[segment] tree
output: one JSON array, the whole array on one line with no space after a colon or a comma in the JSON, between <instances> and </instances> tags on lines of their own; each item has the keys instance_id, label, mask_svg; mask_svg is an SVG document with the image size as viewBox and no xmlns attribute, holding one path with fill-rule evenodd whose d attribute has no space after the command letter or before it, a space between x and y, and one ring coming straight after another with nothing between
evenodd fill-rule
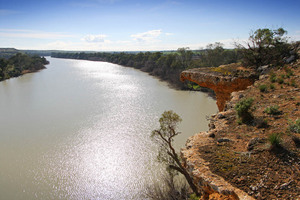
<instances>
[{"instance_id":1,"label":"tree","mask_svg":"<svg viewBox=\"0 0 300 200\"><path fill-rule=\"evenodd\" d=\"M190 67L192 59L193 53L188 47L186 48L178 48L177 52L178 54L177 53L178 57L177 55L179 61L181 65L181 68L184 69L188 69Z\"/></svg>"},{"instance_id":2,"label":"tree","mask_svg":"<svg viewBox=\"0 0 300 200\"><path fill-rule=\"evenodd\" d=\"M165 111L159 120L160 126L160 128L153 131L152 133L152 137L156 140L159 145L160 150L159 151L158 158L160 162L162 162L166 163L168 170L169 168L170 173L175 170L175 171L180 173L184 176L188 183L191 188L196 195L199 196L200 194L197 189L197 188L193 182L193 180L183 165L180 160L180 158L176 152L175 149L173 145L174 137L180 134L181 133L176 131L178 124L178 123L182 121L182 120L179 115L172 111Z\"/></svg>"},{"instance_id":3,"label":"tree","mask_svg":"<svg viewBox=\"0 0 300 200\"><path fill-rule=\"evenodd\" d=\"M205 57L204 57L207 63L210 67L217 67L222 64L228 64L223 62L224 59L223 54L224 51L223 44L219 42L215 42L217 43L207 45L205 53Z\"/></svg>"},{"instance_id":4,"label":"tree","mask_svg":"<svg viewBox=\"0 0 300 200\"><path fill-rule=\"evenodd\" d=\"M283 58L289 55L290 49L290 45L288 45L286 37L282 37L288 32L282 28L277 29L273 30L266 28L264 29L258 29L250 35L249 40L246 47L239 45L239 47L243 49L244 54L243 59L243 63L247 66L254 66L257 68L260 66L271 64L276 65L283 63Z\"/></svg>"}]
</instances>

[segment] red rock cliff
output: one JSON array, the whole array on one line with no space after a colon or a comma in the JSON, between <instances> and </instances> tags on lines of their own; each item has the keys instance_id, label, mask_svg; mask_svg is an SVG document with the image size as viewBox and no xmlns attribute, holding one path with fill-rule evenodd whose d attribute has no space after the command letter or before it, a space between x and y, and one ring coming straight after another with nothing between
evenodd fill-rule
<instances>
[{"instance_id":1,"label":"red rock cliff","mask_svg":"<svg viewBox=\"0 0 300 200\"><path fill-rule=\"evenodd\" d=\"M225 106L226 101L230 100L230 96L232 92L237 91L243 90L254 83L254 79L251 73L242 73L238 74L236 69L235 75L232 75L232 72L224 70L226 66L221 66L218 68L199 68L187 70L182 72L180 77L181 81L188 80L198 84L202 87L210 88L215 92L217 100L217 104L219 111L223 111Z\"/></svg>"}]
</instances>

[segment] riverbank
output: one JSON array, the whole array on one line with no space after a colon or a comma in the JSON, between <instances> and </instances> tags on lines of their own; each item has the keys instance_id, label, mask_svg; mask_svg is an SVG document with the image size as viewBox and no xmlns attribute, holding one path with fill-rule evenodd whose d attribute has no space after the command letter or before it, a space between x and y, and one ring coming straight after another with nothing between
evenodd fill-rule
<instances>
[{"instance_id":1,"label":"riverbank","mask_svg":"<svg viewBox=\"0 0 300 200\"><path fill-rule=\"evenodd\" d=\"M225 196L219 198L244 199L300 199L300 193L299 187L300 179L300 131L299 133L300 125L300 59L292 64L273 69L267 74L263 75L255 82L253 86L249 86L245 91L235 92L231 95L231 101L226 104L224 112L213 115L210 119L209 131L200 133L189 138L185 148L182 153L186 166L191 172L199 188L206 191L208 195L217 194ZM236 105L246 99L252 98L253 102L249 111L252 117L249 121L243 122L237 115Z\"/></svg>"},{"instance_id":2,"label":"riverbank","mask_svg":"<svg viewBox=\"0 0 300 200\"><path fill-rule=\"evenodd\" d=\"M36 56L30 56L26 54L21 53L17 53L17 54L12 56L8 58L1 58L0 61L1 66L0 71L0 81L2 81L10 78L17 77L24 75L24 74L36 72L46 68L45 65L49 64L49 60L48 62L44 57Z\"/></svg>"}]
</instances>

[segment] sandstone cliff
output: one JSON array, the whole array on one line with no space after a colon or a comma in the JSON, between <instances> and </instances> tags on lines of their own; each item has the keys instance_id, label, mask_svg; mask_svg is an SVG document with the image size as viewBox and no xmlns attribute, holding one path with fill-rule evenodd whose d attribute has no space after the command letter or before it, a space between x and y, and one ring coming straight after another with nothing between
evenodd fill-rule
<instances>
[{"instance_id":1,"label":"sandstone cliff","mask_svg":"<svg viewBox=\"0 0 300 200\"><path fill-rule=\"evenodd\" d=\"M209 131L200 133L190 137L181 153L185 166L193 177L195 183L205 194L201 199L300 199L300 136L299 129L291 129L300 117L300 60L294 63L271 71L271 75L263 75L252 85L245 79L224 76L220 77L212 73L208 74L197 70L190 70L182 73L182 80L187 79L215 90L217 95L219 110L225 110L210 117ZM238 123L236 112L234 108L237 102L250 97L255 99L251 110L254 119L247 124ZM226 98L233 91L247 88L246 90L232 93L231 100L225 103L222 95L218 96L218 92L222 92L222 88L226 88ZM270 136L277 132L280 136L280 145L275 148L270 143ZM266 111L269 106L277 107L278 111L276 114L271 114ZM267 90L260 90L262 85L266 86Z\"/></svg>"},{"instance_id":2,"label":"sandstone cliff","mask_svg":"<svg viewBox=\"0 0 300 200\"><path fill-rule=\"evenodd\" d=\"M255 79L254 73L243 68L236 64L230 64L232 65L221 66L217 68L199 68L187 70L182 72L180 77L181 81L189 80L196 83L202 87L210 88L215 92L217 101L217 105L219 110L220 111L224 110L225 104L230 98L230 94L235 91L245 90L247 86L252 85Z\"/></svg>"}]
</instances>

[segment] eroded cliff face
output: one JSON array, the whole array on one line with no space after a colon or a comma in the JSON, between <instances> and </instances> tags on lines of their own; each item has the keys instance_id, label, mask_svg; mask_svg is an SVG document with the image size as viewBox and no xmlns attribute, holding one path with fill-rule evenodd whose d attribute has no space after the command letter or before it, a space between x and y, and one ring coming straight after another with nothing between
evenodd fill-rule
<instances>
[{"instance_id":1,"label":"eroded cliff face","mask_svg":"<svg viewBox=\"0 0 300 200\"><path fill-rule=\"evenodd\" d=\"M213 90L216 94L217 104L219 111L223 111L225 107L225 103L230 99L231 92L243 90L254 83L255 77L252 73L237 73L242 71L236 70L234 74L230 71L214 70L217 69L224 69L224 66L220 66L219 68L199 68L187 70L182 72L180 79L182 81L188 80L193 82L203 87L209 88Z\"/></svg>"},{"instance_id":2,"label":"eroded cliff face","mask_svg":"<svg viewBox=\"0 0 300 200\"><path fill-rule=\"evenodd\" d=\"M229 114L233 110L229 110L212 116L213 120L210 125L215 126L207 132L201 132L189 138L186 144L186 148L181 150L181 155L184 164L186 168L192 176L195 184L199 190L201 190L203 195L200 200L212 200L210 199L219 200L254 200L254 198L250 196L245 192L235 187L228 182L222 177L214 173L210 169L210 164L212 164L201 157L205 156L199 151L199 148L215 144L214 138L210 136L223 129L226 124L226 119L222 119L222 116Z\"/></svg>"}]
</instances>

